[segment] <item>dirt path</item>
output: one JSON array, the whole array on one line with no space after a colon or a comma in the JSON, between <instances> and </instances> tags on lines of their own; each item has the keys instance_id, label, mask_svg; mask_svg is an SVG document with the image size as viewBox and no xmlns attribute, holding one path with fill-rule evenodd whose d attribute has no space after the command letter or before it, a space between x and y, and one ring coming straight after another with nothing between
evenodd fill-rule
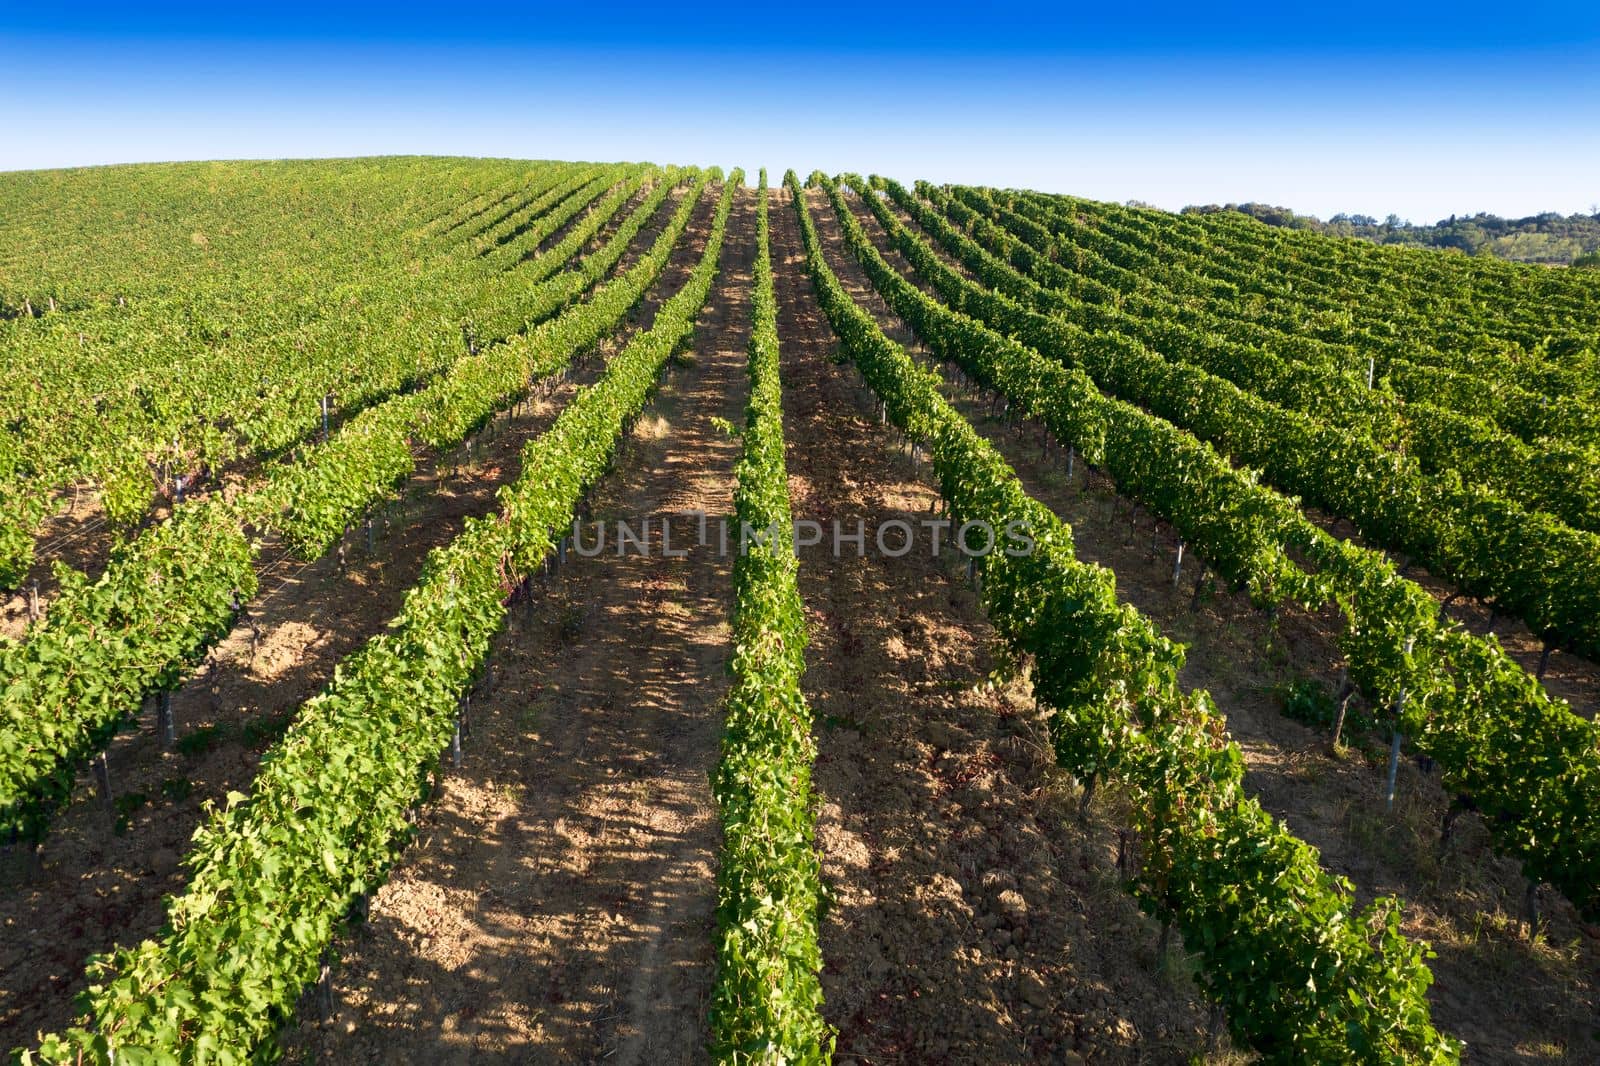
<instances>
[{"instance_id":1,"label":"dirt path","mask_svg":"<svg viewBox=\"0 0 1600 1066\"><path fill-rule=\"evenodd\" d=\"M519 606L493 652L494 689L474 702L464 767L425 812L420 842L373 901L373 919L344 943L331 1022L304 1021L285 1043L301 1061L685 1063L705 1060L704 1014L712 973L711 944L719 834L707 777L718 756L732 592L730 559L719 555L715 536L700 546L694 521L673 524L671 548L687 557L663 556L659 520L651 522L651 554L616 555L614 536L594 559L576 555L526 610ZM642 417L594 499L594 518L612 522L691 510L730 513L738 445L716 420L742 421L754 228L753 199L745 193L730 218L720 276L698 327L692 365L676 370ZM692 228L694 248L704 246L704 225Z\"/></svg>"},{"instance_id":2,"label":"dirt path","mask_svg":"<svg viewBox=\"0 0 1600 1066\"><path fill-rule=\"evenodd\" d=\"M1383 792L1387 748L1380 736L1342 760L1329 754L1326 734L1283 716L1281 687L1303 678L1334 682L1342 657L1334 641L1343 622L1331 612L1283 611L1274 637L1265 616L1241 596L1209 592L1191 611L1191 591L1202 560L1189 553L1181 589L1171 582L1177 538L1171 527L1119 496L1108 478L1086 477L1081 464L1069 482L1056 457L1044 462L1032 431L989 416L986 405L947 388L946 395L1014 466L1029 491L1072 525L1079 557L1113 569L1119 594L1188 646L1183 682L1212 692L1246 754L1249 787L1265 806L1321 851L1325 868L1353 879L1363 902L1379 894L1399 894L1407 903L1406 931L1435 945L1434 1021L1469 1043L1469 1062L1590 1062L1600 1058L1600 935L1578 922L1569 904L1546 899L1547 935L1531 946L1520 920L1524 883L1514 862L1493 855L1482 822L1463 817L1449 852L1437 849L1438 828L1449 797L1412 760L1403 762L1395 809L1387 812ZM864 206L854 205L865 230L894 266L909 278L917 278ZM911 336L895 318L901 337Z\"/></svg>"},{"instance_id":3,"label":"dirt path","mask_svg":"<svg viewBox=\"0 0 1600 1066\"><path fill-rule=\"evenodd\" d=\"M180 861L205 814L203 804L233 790L248 791L263 752L276 740L302 703L324 687L339 659L355 651L397 614L429 551L458 535L467 517L496 508L495 490L519 475L522 445L549 426L579 385L599 374L603 359L586 359L567 380L498 419L492 433L479 434L470 463L456 470L461 448L440 459L419 450L418 468L404 488L405 508L391 508L392 525L377 524L370 552L363 529L346 538L343 569L335 552L305 565L270 543L262 553L259 595L249 604L251 624L239 623L191 680L171 696L180 745L174 753L161 752L149 713L107 748L117 808L107 811L89 774L81 773L71 803L55 819L37 870L29 871L15 855L0 870L0 1047L10 1048L70 1022L89 956L155 934L164 920L163 898L185 884ZM693 256L685 250L663 274L686 273ZM658 224L634 239L629 255L653 240ZM694 219L708 226L713 202L705 200ZM664 222L677 200L671 197L655 221Z\"/></svg>"},{"instance_id":4,"label":"dirt path","mask_svg":"<svg viewBox=\"0 0 1600 1066\"><path fill-rule=\"evenodd\" d=\"M833 364L834 338L811 293L791 204L784 197L773 208L774 258L783 348L791 494L798 518L820 521L830 533L801 555L801 590L813 622L805 688L818 720L819 846L833 901L822 926L826 1015L839 1029L840 1062L1173 1062L1204 1047L1204 1013L1187 981L1154 973L1156 931L1115 883L1113 829L1095 822L1087 833L1073 821L1071 786L1054 770L1045 730L1021 682L990 684L994 636L952 555L935 558L925 537L904 558L882 558L872 546L876 524L892 518L926 519L932 492L928 468L914 469L870 417L852 369ZM865 522L870 543L864 559L847 543L833 556L831 522L853 531L857 518ZM860 291L861 274L840 270L847 287Z\"/></svg>"}]
</instances>

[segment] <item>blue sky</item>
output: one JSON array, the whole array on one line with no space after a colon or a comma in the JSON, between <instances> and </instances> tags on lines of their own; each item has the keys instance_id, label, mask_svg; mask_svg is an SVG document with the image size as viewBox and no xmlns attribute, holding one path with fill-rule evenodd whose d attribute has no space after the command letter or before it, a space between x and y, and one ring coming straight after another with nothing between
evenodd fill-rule
<instances>
[{"instance_id":1,"label":"blue sky","mask_svg":"<svg viewBox=\"0 0 1600 1066\"><path fill-rule=\"evenodd\" d=\"M1031 187L1163 206L1255 198L1326 216L1342 210L1428 221L1457 212L1591 211L1600 201L1600 18L1580 3L1522 3L1510 21L1503 6L1350 3L1287 13L1267 4L1003 5L705 5L601 3L525 4L501 13L485 6L286 2L238 12L215 3L0 5L0 169L164 159L349 155L414 152L553 158L630 159L843 170Z\"/></svg>"}]
</instances>

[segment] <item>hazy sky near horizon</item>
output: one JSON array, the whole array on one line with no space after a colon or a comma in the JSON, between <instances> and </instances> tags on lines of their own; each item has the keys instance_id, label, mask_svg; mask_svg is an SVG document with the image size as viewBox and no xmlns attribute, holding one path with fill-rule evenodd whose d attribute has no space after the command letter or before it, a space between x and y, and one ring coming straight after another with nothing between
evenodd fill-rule
<instances>
[{"instance_id":1,"label":"hazy sky near horizon","mask_svg":"<svg viewBox=\"0 0 1600 1066\"><path fill-rule=\"evenodd\" d=\"M688 7L664 4L524 4L507 13L465 6L286 2L241 11L200 3L87 3L0 11L0 170L174 159L432 153L575 159L631 159L842 171L1028 187L1164 206L1257 199L1326 217L1342 210L1428 222L1455 213L1592 212L1600 201L1600 21L1591 5L1534 0L1520 5L1351 3L1287 12L1263 3L1098 5L1084 11L1060 4Z\"/></svg>"}]
</instances>

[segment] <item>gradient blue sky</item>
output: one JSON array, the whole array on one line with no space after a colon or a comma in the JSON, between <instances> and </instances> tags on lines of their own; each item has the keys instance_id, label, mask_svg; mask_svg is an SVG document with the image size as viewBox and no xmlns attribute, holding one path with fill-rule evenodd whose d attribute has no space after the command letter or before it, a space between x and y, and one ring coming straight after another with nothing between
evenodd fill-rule
<instances>
[{"instance_id":1,"label":"gradient blue sky","mask_svg":"<svg viewBox=\"0 0 1600 1066\"><path fill-rule=\"evenodd\" d=\"M409 152L555 158L628 159L845 170L1028 187L1171 207L1226 200L1267 200L1326 217L1341 210L1430 221L1457 212L1593 211L1600 202L1600 17L1592 4L1535 2L1516 5L1347 3L1289 12L1265 3L1041 5L709 5L601 3L525 4L504 13L489 6L286 2L240 12L216 3L14 4L0 0L0 170L165 159L354 155Z\"/></svg>"}]
</instances>

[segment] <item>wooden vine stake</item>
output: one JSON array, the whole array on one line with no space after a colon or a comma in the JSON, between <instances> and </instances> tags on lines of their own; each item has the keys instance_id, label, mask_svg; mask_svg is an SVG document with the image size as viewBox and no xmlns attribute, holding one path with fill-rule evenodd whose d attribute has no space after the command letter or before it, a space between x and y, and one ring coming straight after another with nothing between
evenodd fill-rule
<instances>
[{"instance_id":1,"label":"wooden vine stake","mask_svg":"<svg viewBox=\"0 0 1600 1066\"><path fill-rule=\"evenodd\" d=\"M325 948L319 961L319 973L316 992L317 1006L321 1019L326 1022L332 1018L334 1011L334 997L331 979L331 948Z\"/></svg>"},{"instance_id":2,"label":"wooden vine stake","mask_svg":"<svg viewBox=\"0 0 1600 1066\"><path fill-rule=\"evenodd\" d=\"M1343 729L1346 721L1349 705L1355 691L1355 687L1349 679L1349 669L1347 664L1342 672L1339 688L1339 703L1334 722L1331 742L1332 748L1336 750L1340 747Z\"/></svg>"},{"instance_id":3,"label":"wooden vine stake","mask_svg":"<svg viewBox=\"0 0 1600 1066\"><path fill-rule=\"evenodd\" d=\"M250 635L250 643L249 648L251 665L255 663L263 636L261 628L255 621L246 608L240 608L241 619L248 628Z\"/></svg>"},{"instance_id":4,"label":"wooden vine stake","mask_svg":"<svg viewBox=\"0 0 1600 1066\"><path fill-rule=\"evenodd\" d=\"M1538 881L1530 879L1525 892L1524 905L1524 915L1530 942L1534 940L1538 933L1540 922L1539 893L1540 885Z\"/></svg>"},{"instance_id":5,"label":"wooden vine stake","mask_svg":"<svg viewBox=\"0 0 1600 1066\"><path fill-rule=\"evenodd\" d=\"M108 812L113 810L113 798L106 752L101 750L90 763L102 802Z\"/></svg>"},{"instance_id":6,"label":"wooden vine stake","mask_svg":"<svg viewBox=\"0 0 1600 1066\"><path fill-rule=\"evenodd\" d=\"M220 712L221 708L221 684L219 676L221 665L214 646L207 654L207 669L206 673L210 698L210 709L213 714Z\"/></svg>"},{"instance_id":7,"label":"wooden vine stake","mask_svg":"<svg viewBox=\"0 0 1600 1066\"><path fill-rule=\"evenodd\" d=\"M172 712L170 691L162 691L156 701L156 732L162 751L172 751L176 746L175 718Z\"/></svg>"}]
</instances>

